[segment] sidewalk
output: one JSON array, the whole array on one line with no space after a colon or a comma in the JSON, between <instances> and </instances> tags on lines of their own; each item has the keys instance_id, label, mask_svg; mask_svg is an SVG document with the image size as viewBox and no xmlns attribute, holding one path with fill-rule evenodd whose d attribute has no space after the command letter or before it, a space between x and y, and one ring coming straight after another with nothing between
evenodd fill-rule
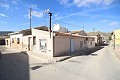
<instances>
[{"instance_id":1,"label":"sidewalk","mask_svg":"<svg viewBox=\"0 0 120 80\"><path fill-rule=\"evenodd\" d=\"M28 52L26 53L30 56L33 56L34 57L42 60L48 62L60 62L71 58L77 56L89 55L94 52L102 48L99 46L93 48L87 49L89 48L86 49L77 51L73 53L65 53L68 55L65 55L57 57L53 57L53 58L45 55L37 54L39 53Z\"/></svg>"},{"instance_id":2,"label":"sidewalk","mask_svg":"<svg viewBox=\"0 0 120 80\"><path fill-rule=\"evenodd\" d=\"M64 55L57 57L51 57L44 55L36 53L29 51L23 51L17 50L13 48L4 47L6 48L6 50L11 51L16 51L17 53L17 51L22 53L27 54L32 57L34 57L43 61L48 62L60 62L71 58L77 56L89 55L94 52L104 47L96 46L98 47L90 48L89 50L89 48L82 50L77 51L73 53L67 53Z\"/></svg>"},{"instance_id":3,"label":"sidewalk","mask_svg":"<svg viewBox=\"0 0 120 80\"><path fill-rule=\"evenodd\" d=\"M113 51L118 58L120 59L120 48L115 48L114 50L112 46L109 46Z\"/></svg>"}]
</instances>

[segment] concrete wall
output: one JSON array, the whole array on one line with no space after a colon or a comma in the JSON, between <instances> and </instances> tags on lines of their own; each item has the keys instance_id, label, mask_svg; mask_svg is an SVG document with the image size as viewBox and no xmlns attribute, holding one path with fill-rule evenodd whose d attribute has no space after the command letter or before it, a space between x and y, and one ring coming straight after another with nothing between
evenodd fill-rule
<instances>
[{"instance_id":1,"label":"concrete wall","mask_svg":"<svg viewBox=\"0 0 120 80\"><path fill-rule=\"evenodd\" d=\"M28 51L28 47L29 43L28 40L30 37L30 52L32 50L33 40L33 36L31 35L26 35L28 36L23 36L23 50L24 50Z\"/></svg>"},{"instance_id":2,"label":"concrete wall","mask_svg":"<svg viewBox=\"0 0 120 80\"><path fill-rule=\"evenodd\" d=\"M84 41L85 40L87 39L85 38L80 37L82 38L79 37L75 37L61 36L55 36L54 39L54 56L57 56L62 55L66 53L71 53L71 51L70 47L71 49L70 44L71 44L70 41L71 38L74 39L74 45L75 51L77 51L83 49L87 47L87 41L85 44ZM82 48L80 42L82 42L83 43Z\"/></svg>"},{"instance_id":3,"label":"concrete wall","mask_svg":"<svg viewBox=\"0 0 120 80\"><path fill-rule=\"evenodd\" d=\"M23 39L23 34L16 34L14 35L13 33L11 36L10 34L10 39L11 43L10 41L11 47L16 48L21 50L22 49ZM17 38L21 39L20 40L20 42L21 43L17 44ZM14 43L12 43L12 39L14 39Z\"/></svg>"},{"instance_id":4,"label":"concrete wall","mask_svg":"<svg viewBox=\"0 0 120 80\"><path fill-rule=\"evenodd\" d=\"M87 47L87 43L86 38L81 38L83 37L80 38L76 37L74 38L75 40L75 51L82 49L85 49L83 48ZM82 45L81 43L82 41Z\"/></svg>"},{"instance_id":5,"label":"concrete wall","mask_svg":"<svg viewBox=\"0 0 120 80\"><path fill-rule=\"evenodd\" d=\"M35 29L32 29L32 35L36 37L36 45L32 45L32 51L38 53L45 55L52 56L53 58L53 41L52 32L51 35L51 39L50 36L49 32ZM40 41L41 39L45 39L47 42L47 48L46 52L42 52L42 50L40 50Z\"/></svg>"},{"instance_id":6,"label":"concrete wall","mask_svg":"<svg viewBox=\"0 0 120 80\"><path fill-rule=\"evenodd\" d=\"M95 40L92 38L88 38L87 45L88 48L92 48L95 47Z\"/></svg>"},{"instance_id":7,"label":"concrete wall","mask_svg":"<svg viewBox=\"0 0 120 80\"><path fill-rule=\"evenodd\" d=\"M62 36L58 37L60 36L55 36L54 39L54 56L58 56L66 53L70 53L70 37L64 37Z\"/></svg>"},{"instance_id":8,"label":"concrete wall","mask_svg":"<svg viewBox=\"0 0 120 80\"><path fill-rule=\"evenodd\" d=\"M116 30L114 30L112 37L113 43L114 41L114 34L115 36L115 44L118 45L116 44L120 45L120 29Z\"/></svg>"}]
</instances>

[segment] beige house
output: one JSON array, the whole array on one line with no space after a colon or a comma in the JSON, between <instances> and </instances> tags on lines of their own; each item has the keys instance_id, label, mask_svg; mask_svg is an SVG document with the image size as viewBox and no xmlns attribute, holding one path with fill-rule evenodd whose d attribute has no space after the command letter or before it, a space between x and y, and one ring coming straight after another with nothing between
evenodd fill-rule
<instances>
[{"instance_id":1,"label":"beige house","mask_svg":"<svg viewBox=\"0 0 120 80\"><path fill-rule=\"evenodd\" d=\"M87 36L87 33L83 30L74 30L76 31L72 31L69 33L80 35Z\"/></svg>"},{"instance_id":2,"label":"beige house","mask_svg":"<svg viewBox=\"0 0 120 80\"><path fill-rule=\"evenodd\" d=\"M114 30L111 35L112 37L112 45L116 47L116 48L120 48L120 29L116 29L118 30Z\"/></svg>"},{"instance_id":3,"label":"beige house","mask_svg":"<svg viewBox=\"0 0 120 80\"><path fill-rule=\"evenodd\" d=\"M95 47L95 42L93 37L86 36L75 34L59 32L51 32L51 36L50 33L48 30L43 30L45 31L38 29L40 28L33 28L32 30L31 28L31 33L30 35L30 30L24 30L17 33L10 33L10 46L18 49L27 51L31 51L35 53L44 55L54 57L54 56L58 56L62 55L66 53L71 53L71 54L76 51L84 49L89 48ZM8 40L7 38L6 41Z\"/></svg>"},{"instance_id":4,"label":"beige house","mask_svg":"<svg viewBox=\"0 0 120 80\"><path fill-rule=\"evenodd\" d=\"M11 45L10 41L10 37L6 38L5 39L5 45L8 47L12 46Z\"/></svg>"},{"instance_id":5,"label":"beige house","mask_svg":"<svg viewBox=\"0 0 120 80\"><path fill-rule=\"evenodd\" d=\"M88 33L87 34L87 35L95 38L95 45L101 45L103 42L102 38L99 32L90 32Z\"/></svg>"}]
</instances>

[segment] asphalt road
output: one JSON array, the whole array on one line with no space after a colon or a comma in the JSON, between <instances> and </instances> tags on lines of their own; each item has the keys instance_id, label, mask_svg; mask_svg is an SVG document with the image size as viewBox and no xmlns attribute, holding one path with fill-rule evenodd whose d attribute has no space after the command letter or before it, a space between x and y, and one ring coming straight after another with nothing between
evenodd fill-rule
<instances>
[{"instance_id":1,"label":"asphalt road","mask_svg":"<svg viewBox=\"0 0 120 80\"><path fill-rule=\"evenodd\" d=\"M20 54L15 52L15 53L4 54L1 60L0 61L0 80L120 80L120 61L116 56L114 52L107 46L89 55L77 56L76 56L65 61L54 63L45 63L35 58L27 56L29 55L24 54ZM3 53L7 53L7 50L6 52Z\"/></svg>"}]
</instances>

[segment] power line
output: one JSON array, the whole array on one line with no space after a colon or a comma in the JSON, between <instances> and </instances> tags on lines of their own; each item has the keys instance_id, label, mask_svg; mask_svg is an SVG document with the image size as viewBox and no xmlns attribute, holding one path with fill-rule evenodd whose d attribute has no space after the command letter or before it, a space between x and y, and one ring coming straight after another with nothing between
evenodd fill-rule
<instances>
[{"instance_id":1,"label":"power line","mask_svg":"<svg viewBox=\"0 0 120 80\"><path fill-rule=\"evenodd\" d=\"M80 27L79 25L67 23L62 21L56 20L52 20L58 22L69 25L73 26Z\"/></svg>"}]
</instances>

